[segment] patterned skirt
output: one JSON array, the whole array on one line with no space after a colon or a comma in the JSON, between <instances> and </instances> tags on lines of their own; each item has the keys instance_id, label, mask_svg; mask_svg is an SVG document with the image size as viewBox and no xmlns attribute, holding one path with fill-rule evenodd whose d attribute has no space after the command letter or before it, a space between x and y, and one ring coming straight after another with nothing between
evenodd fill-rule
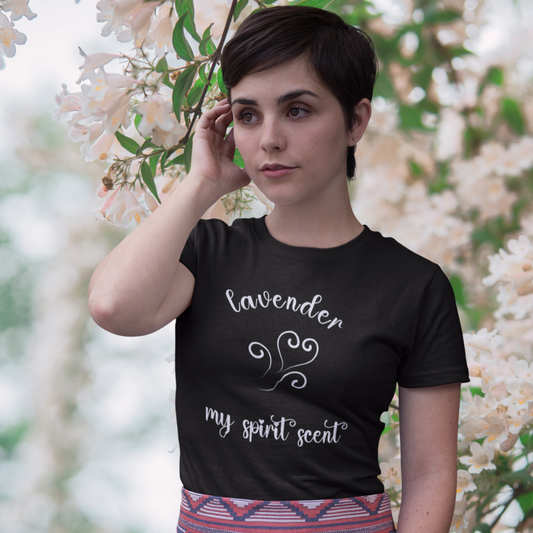
<instances>
[{"instance_id":1,"label":"patterned skirt","mask_svg":"<svg viewBox=\"0 0 533 533\"><path fill-rule=\"evenodd\" d=\"M270 501L239 499L205 495L192 492L183 488L181 506L177 533L251 533L255 532L314 533L392 533L396 531L391 512L389 496L384 492L379 494L338 499L281 501Z\"/></svg>"}]
</instances>

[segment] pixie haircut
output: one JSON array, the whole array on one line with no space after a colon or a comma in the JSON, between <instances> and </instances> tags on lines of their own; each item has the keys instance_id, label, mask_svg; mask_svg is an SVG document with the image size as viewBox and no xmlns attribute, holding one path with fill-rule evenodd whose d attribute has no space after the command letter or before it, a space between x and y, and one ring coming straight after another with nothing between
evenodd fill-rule
<instances>
[{"instance_id":1,"label":"pixie haircut","mask_svg":"<svg viewBox=\"0 0 533 533\"><path fill-rule=\"evenodd\" d=\"M277 6L254 12L245 19L232 38L223 49L221 63L224 82L231 98L231 89L246 75L266 70L290 60L302 57L307 60L320 81L338 99L345 117L348 130L354 126L354 113L356 105L364 98L371 100L378 67L373 43L365 32L347 24L336 14L320 9L301 6ZM352 179L355 174L355 147L348 147L347 160L347 178Z\"/></svg>"}]
</instances>

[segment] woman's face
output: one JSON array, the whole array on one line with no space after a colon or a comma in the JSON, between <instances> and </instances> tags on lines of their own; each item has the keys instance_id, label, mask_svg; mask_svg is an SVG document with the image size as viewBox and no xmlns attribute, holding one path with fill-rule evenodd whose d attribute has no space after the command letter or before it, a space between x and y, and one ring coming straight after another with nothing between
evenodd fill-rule
<instances>
[{"instance_id":1,"label":"woman's face","mask_svg":"<svg viewBox=\"0 0 533 533\"><path fill-rule=\"evenodd\" d=\"M266 70L245 76L231 89L231 100L234 123L235 142L243 158L250 178L267 197L277 205L297 204L331 200L335 202L337 195L346 193L346 161L347 147L360 139L352 140L354 133L348 130L345 117L339 102L331 92L316 79L305 60L297 59Z\"/></svg>"}]
</instances>

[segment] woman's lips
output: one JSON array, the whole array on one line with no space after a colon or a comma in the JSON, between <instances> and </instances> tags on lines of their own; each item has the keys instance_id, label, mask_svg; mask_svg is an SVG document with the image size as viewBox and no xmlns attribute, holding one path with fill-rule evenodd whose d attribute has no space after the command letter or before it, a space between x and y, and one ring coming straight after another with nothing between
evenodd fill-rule
<instances>
[{"instance_id":1,"label":"woman's lips","mask_svg":"<svg viewBox=\"0 0 533 533\"><path fill-rule=\"evenodd\" d=\"M298 167L289 167L281 165L264 165L260 170L266 177L271 178L281 178L285 176L290 173Z\"/></svg>"}]
</instances>

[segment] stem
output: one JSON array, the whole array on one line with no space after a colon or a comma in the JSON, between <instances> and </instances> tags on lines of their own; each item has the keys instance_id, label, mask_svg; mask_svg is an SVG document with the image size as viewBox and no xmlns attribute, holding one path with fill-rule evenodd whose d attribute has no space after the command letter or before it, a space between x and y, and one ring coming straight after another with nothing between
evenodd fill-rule
<instances>
[{"instance_id":1,"label":"stem","mask_svg":"<svg viewBox=\"0 0 533 533\"><path fill-rule=\"evenodd\" d=\"M201 110L205 97L216 67L221 55L221 51L225 42L231 22L238 0L233 0L230 9L220 41L214 54L208 78L209 83L205 85L201 96L198 103L194 109L194 113L187 132L183 139L180 140L180 144L186 144L190 136L191 132L196 120L201 114Z\"/></svg>"}]
</instances>

